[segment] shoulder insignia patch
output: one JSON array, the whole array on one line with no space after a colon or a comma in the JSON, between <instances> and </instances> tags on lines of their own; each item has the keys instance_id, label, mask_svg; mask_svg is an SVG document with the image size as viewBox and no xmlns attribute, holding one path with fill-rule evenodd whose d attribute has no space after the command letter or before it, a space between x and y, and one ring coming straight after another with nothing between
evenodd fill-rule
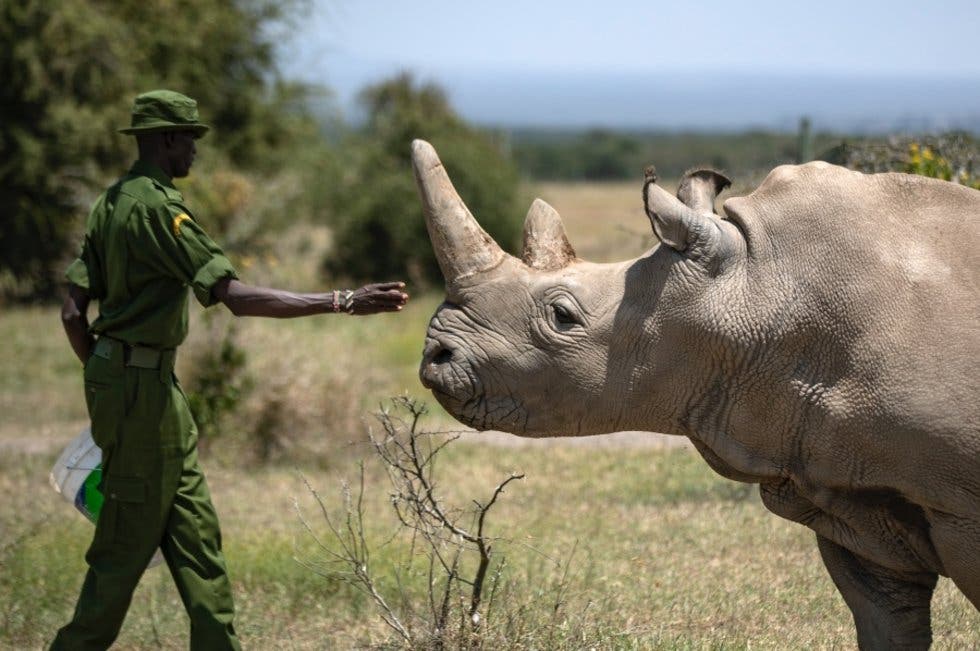
<instances>
[{"instance_id":1,"label":"shoulder insignia patch","mask_svg":"<svg viewBox=\"0 0 980 651\"><path fill-rule=\"evenodd\" d=\"M180 236L181 224L185 221L192 219L186 214L182 213L173 218L172 227L175 238Z\"/></svg>"}]
</instances>

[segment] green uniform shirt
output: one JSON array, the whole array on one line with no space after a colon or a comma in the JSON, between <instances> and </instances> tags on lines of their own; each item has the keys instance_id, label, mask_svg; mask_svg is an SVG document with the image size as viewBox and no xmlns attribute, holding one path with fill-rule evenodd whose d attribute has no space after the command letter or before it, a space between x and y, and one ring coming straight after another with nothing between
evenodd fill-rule
<instances>
[{"instance_id":1,"label":"green uniform shirt","mask_svg":"<svg viewBox=\"0 0 980 651\"><path fill-rule=\"evenodd\" d=\"M87 289L90 297L99 301L99 315L91 327L92 333L106 335L130 343L162 348L175 348L186 338L188 323L188 285L192 288L198 301L205 307L215 303L210 291L216 282L226 277L237 278L235 270L222 251L193 219L180 193L161 169L144 161L137 161L128 173L97 199L88 218L81 256L68 267L66 277L70 282Z\"/></svg>"}]
</instances>

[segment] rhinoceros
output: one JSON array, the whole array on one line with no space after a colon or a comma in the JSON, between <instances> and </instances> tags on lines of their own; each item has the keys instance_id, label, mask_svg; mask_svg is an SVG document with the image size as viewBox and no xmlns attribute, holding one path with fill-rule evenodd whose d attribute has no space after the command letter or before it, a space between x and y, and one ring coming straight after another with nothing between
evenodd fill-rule
<instances>
[{"instance_id":1,"label":"rhinoceros","mask_svg":"<svg viewBox=\"0 0 980 651\"><path fill-rule=\"evenodd\" d=\"M948 576L976 608L980 605L980 191L904 173L868 175L820 162L775 168L751 195L725 200L722 217L714 212L715 197L729 182L711 169L686 175L675 198L648 172L643 187L644 207L660 243L638 259L599 265L578 259L554 208L537 199L526 216L521 259L505 253L472 217L431 145L417 140L412 145L413 164L430 238L446 284L446 298L428 324L420 379L452 416L478 430L501 430L528 437L580 436L634 429L686 436L712 469L730 479L758 484L763 504L775 514L813 529L823 562L853 615L859 646L864 649L926 648L931 644L930 601L938 575Z\"/></svg>"}]
</instances>

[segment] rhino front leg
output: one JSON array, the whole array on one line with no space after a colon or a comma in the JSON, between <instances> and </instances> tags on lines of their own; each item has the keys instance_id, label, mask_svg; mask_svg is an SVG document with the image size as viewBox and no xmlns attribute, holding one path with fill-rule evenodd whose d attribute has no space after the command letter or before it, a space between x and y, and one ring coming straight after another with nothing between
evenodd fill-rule
<instances>
[{"instance_id":1,"label":"rhino front leg","mask_svg":"<svg viewBox=\"0 0 980 651\"><path fill-rule=\"evenodd\" d=\"M824 563L834 582L852 612L857 630L858 644L861 650L912 649L928 649L931 643L930 601L938 576L931 573L899 573L857 556L843 547L817 534L818 546Z\"/></svg>"}]
</instances>

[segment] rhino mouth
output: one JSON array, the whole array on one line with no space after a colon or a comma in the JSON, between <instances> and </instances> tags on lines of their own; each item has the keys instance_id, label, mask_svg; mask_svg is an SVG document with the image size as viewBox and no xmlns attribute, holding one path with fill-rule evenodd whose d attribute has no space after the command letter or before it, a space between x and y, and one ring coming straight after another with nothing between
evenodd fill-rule
<instances>
[{"instance_id":1,"label":"rhino mouth","mask_svg":"<svg viewBox=\"0 0 980 651\"><path fill-rule=\"evenodd\" d=\"M461 355L449 345L430 337L426 343L419 375L421 383L432 392L437 401L455 418L466 425L478 430L498 429L514 433L522 432L526 427L527 421L525 412L520 401L509 395L489 398L483 382L469 363L461 359Z\"/></svg>"},{"instance_id":2,"label":"rhino mouth","mask_svg":"<svg viewBox=\"0 0 980 651\"><path fill-rule=\"evenodd\" d=\"M451 345L430 337L426 341L423 357L419 372L420 381L427 389L431 390L439 402L451 413L462 420L467 415L479 410L472 408L482 402L481 384L469 365L460 363L459 356Z\"/></svg>"}]
</instances>

